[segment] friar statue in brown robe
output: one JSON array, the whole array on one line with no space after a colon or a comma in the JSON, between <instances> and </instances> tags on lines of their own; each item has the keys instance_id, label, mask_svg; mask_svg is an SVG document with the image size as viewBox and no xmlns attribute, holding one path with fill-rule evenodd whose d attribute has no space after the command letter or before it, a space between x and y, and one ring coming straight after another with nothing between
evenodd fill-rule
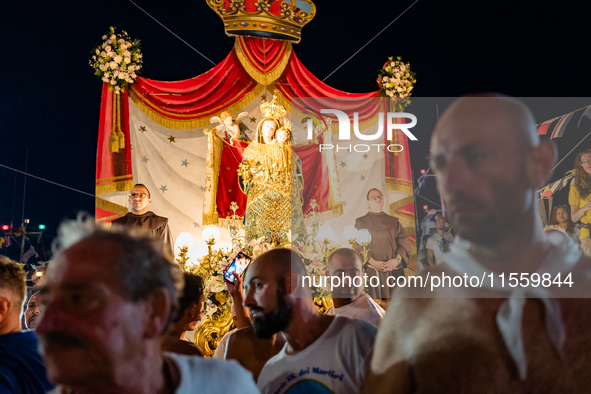
<instances>
[{"instance_id":1,"label":"friar statue in brown robe","mask_svg":"<svg viewBox=\"0 0 591 394\"><path fill-rule=\"evenodd\" d=\"M112 223L125 226L138 226L152 233L154 238L161 239L164 243L164 250L165 255L169 254L170 258L174 258L173 243L172 234L168 224L168 218L155 215L153 212L148 210L152 201L149 190L142 184L136 184L130 192L129 201L132 210L124 216L120 218L113 220Z\"/></svg>"},{"instance_id":2,"label":"friar statue in brown robe","mask_svg":"<svg viewBox=\"0 0 591 394\"><path fill-rule=\"evenodd\" d=\"M390 298L391 294L395 288L394 284L397 277L405 275L404 270L407 266L411 249L410 239L404 228L396 217L391 216L382 211L384 197L379 189L372 189L366 194L370 210L367 215L357 218L354 226L358 229L367 229L371 235L371 241L369 245L368 260L365 266L365 272L370 279L368 293L372 298ZM388 277L393 277L390 281L391 287L387 284ZM375 279L370 277L379 277L379 282Z\"/></svg>"}]
</instances>

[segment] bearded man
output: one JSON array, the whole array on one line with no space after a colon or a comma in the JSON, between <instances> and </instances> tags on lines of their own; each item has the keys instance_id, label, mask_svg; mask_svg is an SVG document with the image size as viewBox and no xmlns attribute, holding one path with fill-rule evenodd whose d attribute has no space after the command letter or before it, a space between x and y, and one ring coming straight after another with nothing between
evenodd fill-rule
<instances>
[{"instance_id":1,"label":"bearded man","mask_svg":"<svg viewBox=\"0 0 591 394\"><path fill-rule=\"evenodd\" d=\"M288 249L274 249L262 255L253 262L246 272L244 287L245 297L244 305L248 307L253 321L253 327L256 335L261 338L268 338L280 331L287 341L282 350L268 361L258 377L257 385L262 393L315 392L358 393L365 378L365 374L374 344L376 329L367 323L340 316L331 316L320 313L314 304L310 289L306 284L306 272L300 257L294 252Z\"/></svg>"}]
</instances>

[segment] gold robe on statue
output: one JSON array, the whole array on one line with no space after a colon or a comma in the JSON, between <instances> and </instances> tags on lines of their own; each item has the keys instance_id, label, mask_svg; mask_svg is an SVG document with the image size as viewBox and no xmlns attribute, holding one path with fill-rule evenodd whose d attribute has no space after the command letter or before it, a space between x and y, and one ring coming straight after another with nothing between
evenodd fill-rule
<instances>
[{"instance_id":1,"label":"gold robe on statue","mask_svg":"<svg viewBox=\"0 0 591 394\"><path fill-rule=\"evenodd\" d=\"M242 179L241 188L248 197L245 215L246 242L268 236L273 233L284 234L291 230L293 234L298 233L302 238L306 232L304 225L302 210L301 193L303 189L299 159L289 146L280 144L266 144L253 141L245 150L243 154L243 161L239 167L239 173Z\"/></svg>"}]
</instances>

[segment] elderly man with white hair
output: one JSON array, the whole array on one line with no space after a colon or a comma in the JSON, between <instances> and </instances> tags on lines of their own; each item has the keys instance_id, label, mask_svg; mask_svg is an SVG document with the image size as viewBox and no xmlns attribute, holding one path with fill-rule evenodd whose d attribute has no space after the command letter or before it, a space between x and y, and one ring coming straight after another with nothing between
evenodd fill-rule
<instances>
[{"instance_id":1,"label":"elderly man with white hair","mask_svg":"<svg viewBox=\"0 0 591 394\"><path fill-rule=\"evenodd\" d=\"M78 393L226 393L231 392L258 393L251 375L236 363L161 352L160 339L170 320L183 284L183 277L178 265L169 261L162 253L164 245L139 229L124 228L117 226L107 229L95 226L93 218L62 224L54 253L55 257L46 274L46 280L38 295L44 311L36 332L40 335L49 378L60 387L56 387L55 394L70 389Z\"/></svg>"}]
</instances>

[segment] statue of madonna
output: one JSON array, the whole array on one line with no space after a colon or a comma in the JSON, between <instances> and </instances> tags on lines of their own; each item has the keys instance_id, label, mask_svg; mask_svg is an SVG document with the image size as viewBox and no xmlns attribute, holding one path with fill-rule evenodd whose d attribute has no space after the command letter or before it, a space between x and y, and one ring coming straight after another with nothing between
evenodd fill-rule
<instances>
[{"instance_id":1,"label":"statue of madonna","mask_svg":"<svg viewBox=\"0 0 591 394\"><path fill-rule=\"evenodd\" d=\"M287 112L283 106L277 102L275 95L271 102L264 102L260 105L263 118L257 127L255 140L246 148L243 154L243 160L239 167L239 174L241 178L241 188L248 197L245 215L246 242L276 233L284 235L291 230L293 241L296 233L301 240L306 234L302 211L302 199L303 181L300 160L291 148L291 132L288 121L280 122Z\"/></svg>"}]
</instances>

